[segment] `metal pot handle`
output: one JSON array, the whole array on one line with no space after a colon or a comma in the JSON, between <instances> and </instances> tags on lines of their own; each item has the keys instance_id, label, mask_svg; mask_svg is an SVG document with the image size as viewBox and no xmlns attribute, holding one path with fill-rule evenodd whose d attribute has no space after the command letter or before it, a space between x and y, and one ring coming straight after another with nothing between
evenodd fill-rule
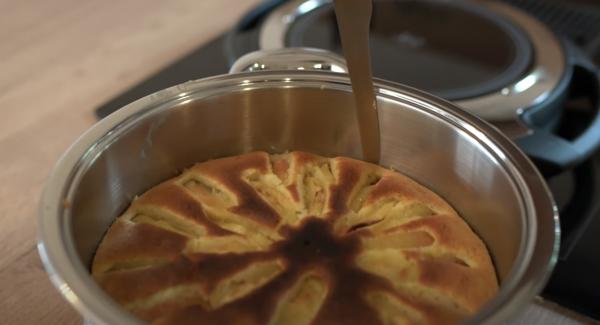
<instances>
[{"instance_id":1,"label":"metal pot handle","mask_svg":"<svg viewBox=\"0 0 600 325\"><path fill-rule=\"evenodd\" d=\"M232 73L268 70L300 70L325 71L341 73L346 73L347 69L345 60L341 56L326 50L312 48L301 47L297 48L289 48L262 50L251 52L239 58L232 66L229 72Z\"/></svg>"},{"instance_id":2,"label":"metal pot handle","mask_svg":"<svg viewBox=\"0 0 600 325\"><path fill-rule=\"evenodd\" d=\"M600 145L600 72L587 56L571 43L564 42L567 58L572 66L569 78L579 78L581 82L571 84L581 84L580 88L572 88L568 91L574 94L591 99L595 110L588 127L578 136L572 140L568 140L541 128L533 128L532 133L516 140L521 149L534 159L545 175L552 175L571 168L588 158L595 152ZM530 125L534 123L526 123Z\"/></svg>"}]
</instances>

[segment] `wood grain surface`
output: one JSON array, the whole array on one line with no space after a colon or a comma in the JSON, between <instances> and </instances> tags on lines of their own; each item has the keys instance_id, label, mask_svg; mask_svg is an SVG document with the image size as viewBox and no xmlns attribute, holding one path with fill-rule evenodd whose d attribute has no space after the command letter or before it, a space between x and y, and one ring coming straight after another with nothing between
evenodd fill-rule
<instances>
[{"instance_id":1,"label":"wood grain surface","mask_svg":"<svg viewBox=\"0 0 600 325\"><path fill-rule=\"evenodd\" d=\"M93 109L97 106L181 56L225 31L247 10L257 4L260 0L172 0L168 1L130 0L111 1L41 0L0 0L0 191L0 320L0 324L81 324L82 320L49 282L37 254L36 246L36 207L43 183L56 160L78 136L94 123Z\"/></svg>"},{"instance_id":2,"label":"wood grain surface","mask_svg":"<svg viewBox=\"0 0 600 325\"><path fill-rule=\"evenodd\" d=\"M36 207L44 181L57 159L78 136L94 123L93 109L107 100L186 53L225 31L247 10L257 4L259 0L174 0L168 1L148 0L93 1L58 0L0 0L0 279L0 324L82 324L82 319L66 302L48 280L36 250ZM535 304L526 314L542 315L545 324L554 320L573 325L572 319L565 316L559 319L544 307ZM535 324L534 319L525 318L526 324Z\"/></svg>"}]
</instances>

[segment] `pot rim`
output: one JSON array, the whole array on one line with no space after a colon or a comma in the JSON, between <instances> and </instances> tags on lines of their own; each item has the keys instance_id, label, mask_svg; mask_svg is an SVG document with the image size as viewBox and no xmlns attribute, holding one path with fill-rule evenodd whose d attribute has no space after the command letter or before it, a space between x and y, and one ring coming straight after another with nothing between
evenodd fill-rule
<instances>
[{"instance_id":1,"label":"pot rim","mask_svg":"<svg viewBox=\"0 0 600 325\"><path fill-rule=\"evenodd\" d=\"M235 89L243 91L260 88L272 88L276 85L286 88L306 86L348 90L351 86L347 76L334 73L307 71L265 71L222 75L186 82L149 95L127 105L95 124L70 146L57 163L46 182L40 201L38 220L38 250L44 266L52 282L66 299L85 317L96 324L140 324L139 320L125 311L96 285L86 267L79 260L70 230L71 211L69 205L81 177L102 151L125 131L147 116L172 108L177 105L215 93L221 93ZM499 293L474 316L466 324L495 323L504 322L526 307L528 303L544 286L557 260L560 234L557 208L543 179L529 159L506 137L498 130L484 121L446 101L408 86L376 79L375 84L378 97L408 103L440 118L467 133L497 159L516 185L523 201L526 218L521 237L521 246L513 267L502 284Z\"/></svg>"}]
</instances>

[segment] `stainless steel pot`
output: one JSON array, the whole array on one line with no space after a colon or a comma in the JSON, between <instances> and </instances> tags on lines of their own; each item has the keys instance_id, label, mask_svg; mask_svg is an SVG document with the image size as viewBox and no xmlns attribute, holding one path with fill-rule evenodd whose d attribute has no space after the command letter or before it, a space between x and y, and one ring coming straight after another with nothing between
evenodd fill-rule
<instances>
[{"instance_id":1,"label":"stainless steel pot","mask_svg":"<svg viewBox=\"0 0 600 325\"><path fill-rule=\"evenodd\" d=\"M52 281L71 304L87 319L96 324L134 324L139 322L109 298L95 283L88 271L98 242L111 223L126 207L133 197L195 162L256 150L279 152L290 150L305 150L328 156L342 155L360 158L360 148L350 84L344 75L327 72L305 71L261 71L218 76L185 83L156 93L134 102L99 122L74 143L59 161L47 182L41 201L39 217L39 252ZM376 81L382 146L382 165L394 168L411 176L440 194L454 206L486 243L491 253L501 281L500 293L470 320L469 324L500 323L517 314L543 286L556 260L559 234L557 211L543 180L525 155L497 129L445 101L408 87L383 81Z\"/></svg>"}]
</instances>

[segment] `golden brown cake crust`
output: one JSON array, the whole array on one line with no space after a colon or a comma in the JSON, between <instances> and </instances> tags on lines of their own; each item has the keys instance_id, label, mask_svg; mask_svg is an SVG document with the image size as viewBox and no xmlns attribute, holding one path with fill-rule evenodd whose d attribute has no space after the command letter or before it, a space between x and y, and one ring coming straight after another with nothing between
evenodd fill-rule
<instances>
[{"instance_id":1,"label":"golden brown cake crust","mask_svg":"<svg viewBox=\"0 0 600 325\"><path fill-rule=\"evenodd\" d=\"M179 176L154 187L135 200L124 214L116 219L101 242L93 262L92 275L102 288L121 305L144 320L160 324L454 324L473 314L498 291L495 272L484 244L448 204L434 193L405 176L372 164L343 157L325 158L304 152L270 155L264 152L254 152L238 156L213 160L197 164Z\"/></svg>"}]
</instances>

